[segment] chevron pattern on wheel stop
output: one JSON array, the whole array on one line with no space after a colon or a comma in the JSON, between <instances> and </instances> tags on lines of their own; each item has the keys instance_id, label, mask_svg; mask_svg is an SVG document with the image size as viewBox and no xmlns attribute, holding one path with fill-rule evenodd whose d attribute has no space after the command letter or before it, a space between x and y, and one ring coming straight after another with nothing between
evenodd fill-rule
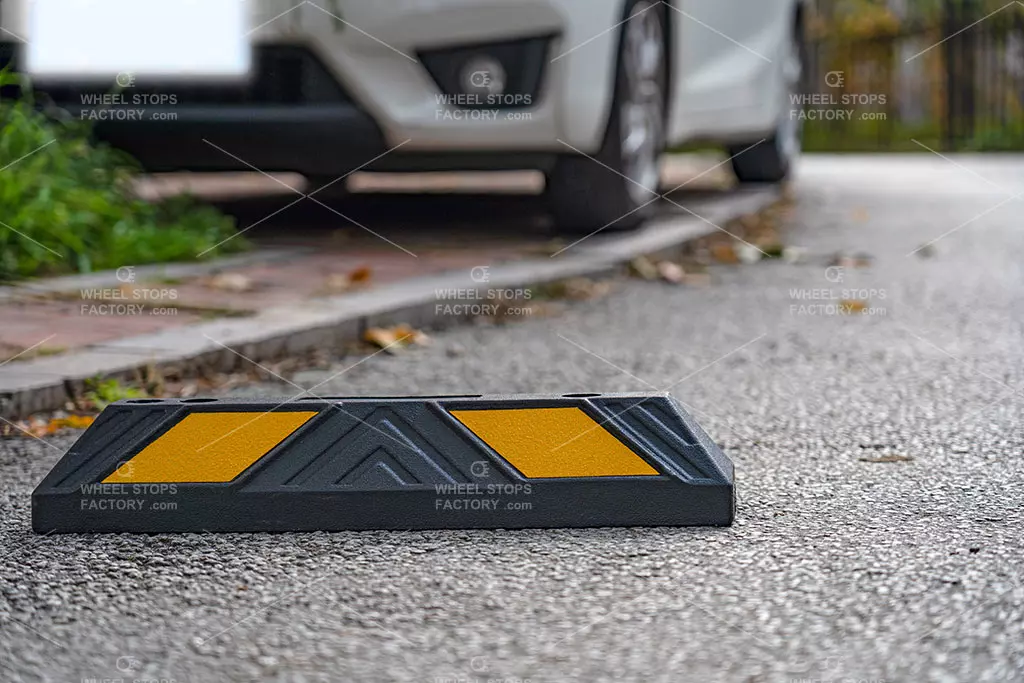
<instances>
[{"instance_id":1,"label":"chevron pattern on wheel stop","mask_svg":"<svg viewBox=\"0 0 1024 683\"><path fill-rule=\"evenodd\" d=\"M455 431L451 419L428 404L405 405L399 410L392 406L345 404L328 407L303 437L282 448L279 454L252 478L250 486L261 491L283 487L323 488L336 486L353 490L377 490L384 487L466 483L478 481L473 474L474 463L490 461L491 455L469 443ZM488 480L507 481L495 467L488 467ZM375 467L378 474L368 474Z\"/></svg>"}]
</instances>

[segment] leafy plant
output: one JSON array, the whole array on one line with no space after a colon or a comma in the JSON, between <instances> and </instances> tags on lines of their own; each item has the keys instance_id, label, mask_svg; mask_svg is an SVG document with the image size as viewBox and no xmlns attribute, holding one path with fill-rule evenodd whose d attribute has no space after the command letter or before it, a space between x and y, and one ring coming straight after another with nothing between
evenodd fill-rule
<instances>
[{"instance_id":1,"label":"leafy plant","mask_svg":"<svg viewBox=\"0 0 1024 683\"><path fill-rule=\"evenodd\" d=\"M5 70L0 72L0 88L21 87L21 98L0 98L0 279L7 280L30 276L112 269L127 265L196 259L201 252L211 250L206 256L246 248L243 238L227 239L235 234L233 219L186 196L155 204L134 197L130 182L141 171L137 163L123 152L91 140L92 124L74 120L55 108L43 111L36 107L29 86L20 77Z\"/></svg>"},{"instance_id":2,"label":"leafy plant","mask_svg":"<svg viewBox=\"0 0 1024 683\"><path fill-rule=\"evenodd\" d=\"M111 379L103 380L96 378L85 382L86 390L84 397L88 403L101 410L111 403L125 399L146 398L146 392L136 388L123 385L118 379Z\"/></svg>"},{"instance_id":3,"label":"leafy plant","mask_svg":"<svg viewBox=\"0 0 1024 683\"><path fill-rule=\"evenodd\" d=\"M1024 148L1024 131L1007 127L994 126L984 128L976 132L973 137L965 146L966 150L986 152L1007 151L1018 151Z\"/></svg>"}]
</instances>

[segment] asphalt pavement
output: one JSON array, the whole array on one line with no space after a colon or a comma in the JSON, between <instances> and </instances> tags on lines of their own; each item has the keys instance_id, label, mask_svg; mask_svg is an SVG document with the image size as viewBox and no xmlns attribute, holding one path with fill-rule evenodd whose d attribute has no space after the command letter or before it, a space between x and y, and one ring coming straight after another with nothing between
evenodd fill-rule
<instances>
[{"instance_id":1,"label":"asphalt pavement","mask_svg":"<svg viewBox=\"0 0 1024 683\"><path fill-rule=\"evenodd\" d=\"M737 465L738 517L733 527L250 535L36 536L30 531L30 492L75 436L59 435L46 444L26 439L0 441L0 679L71 681L98 679L201 681L237 680L556 681L1007 681L1024 679L1024 395L1024 232L1024 157L940 157L924 154L904 157L811 157L794 187L795 208L782 233L786 244L807 249L803 260L714 267L710 287L686 287L640 280L618 281L607 297L572 304L560 316L525 315L506 325L466 325L435 334L432 345L392 355L340 359L332 369L301 372L294 380L309 386L337 374L316 393L369 395L450 393L644 391L671 387ZM237 393L289 396L295 389L282 383L249 386Z\"/></svg>"}]
</instances>

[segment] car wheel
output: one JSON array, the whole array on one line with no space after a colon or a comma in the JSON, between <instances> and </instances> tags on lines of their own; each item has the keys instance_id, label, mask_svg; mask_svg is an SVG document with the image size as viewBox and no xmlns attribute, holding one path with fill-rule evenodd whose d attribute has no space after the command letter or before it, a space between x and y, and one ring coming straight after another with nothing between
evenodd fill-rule
<instances>
[{"instance_id":1,"label":"car wheel","mask_svg":"<svg viewBox=\"0 0 1024 683\"><path fill-rule=\"evenodd\" d=\"M795 28L782 66L784 87L780 94L784 99L780 120L772 136L759 144L755 142L728 147L733 170L741 183L781 182L793 172L801 151L803 127L802 121L792 116L793 96L801 94L805 59L805 46L799 29Z\"/></svg>"},{"instance_id":2,"label":"car wheel","mask_svg":"<svg viewBox=\"0 0 1024 683\"><path fill-rule=\"evenodd\" d=\"M614 88L609 120L602 147L592 158L577 154L560 156L547 180L548 203L558 229L569 232L633 229L654 212L660 176L660 156L664 149L667 72L665 9L661 2L636 0L629 4L620 37Z\"/></svg>"}]
</instances>

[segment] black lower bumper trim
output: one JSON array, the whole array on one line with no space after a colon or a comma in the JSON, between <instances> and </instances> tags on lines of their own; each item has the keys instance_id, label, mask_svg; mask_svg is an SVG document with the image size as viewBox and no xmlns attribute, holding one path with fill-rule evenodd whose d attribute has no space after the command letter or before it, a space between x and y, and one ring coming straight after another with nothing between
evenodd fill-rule
<instances>
[{"instance_id":1,"label":"black lower bumper trim","mask_svg":"<svg viewBox=\"0 0 1024 683\"><path fill-rule=\"evenodd\" d=\"M383 134L369 115L351 105L319 105L302 107L286 106L231 106L173 107L122 111L108 110L99 114L108 118L96 122L95 130L97 137L127 152L137 159L148 172L186 171L290 171L331 174L361 165L387 149ZM68 108L74 119L88 119L98 114L93 108Z\"/></svg>"}]
</instances>

